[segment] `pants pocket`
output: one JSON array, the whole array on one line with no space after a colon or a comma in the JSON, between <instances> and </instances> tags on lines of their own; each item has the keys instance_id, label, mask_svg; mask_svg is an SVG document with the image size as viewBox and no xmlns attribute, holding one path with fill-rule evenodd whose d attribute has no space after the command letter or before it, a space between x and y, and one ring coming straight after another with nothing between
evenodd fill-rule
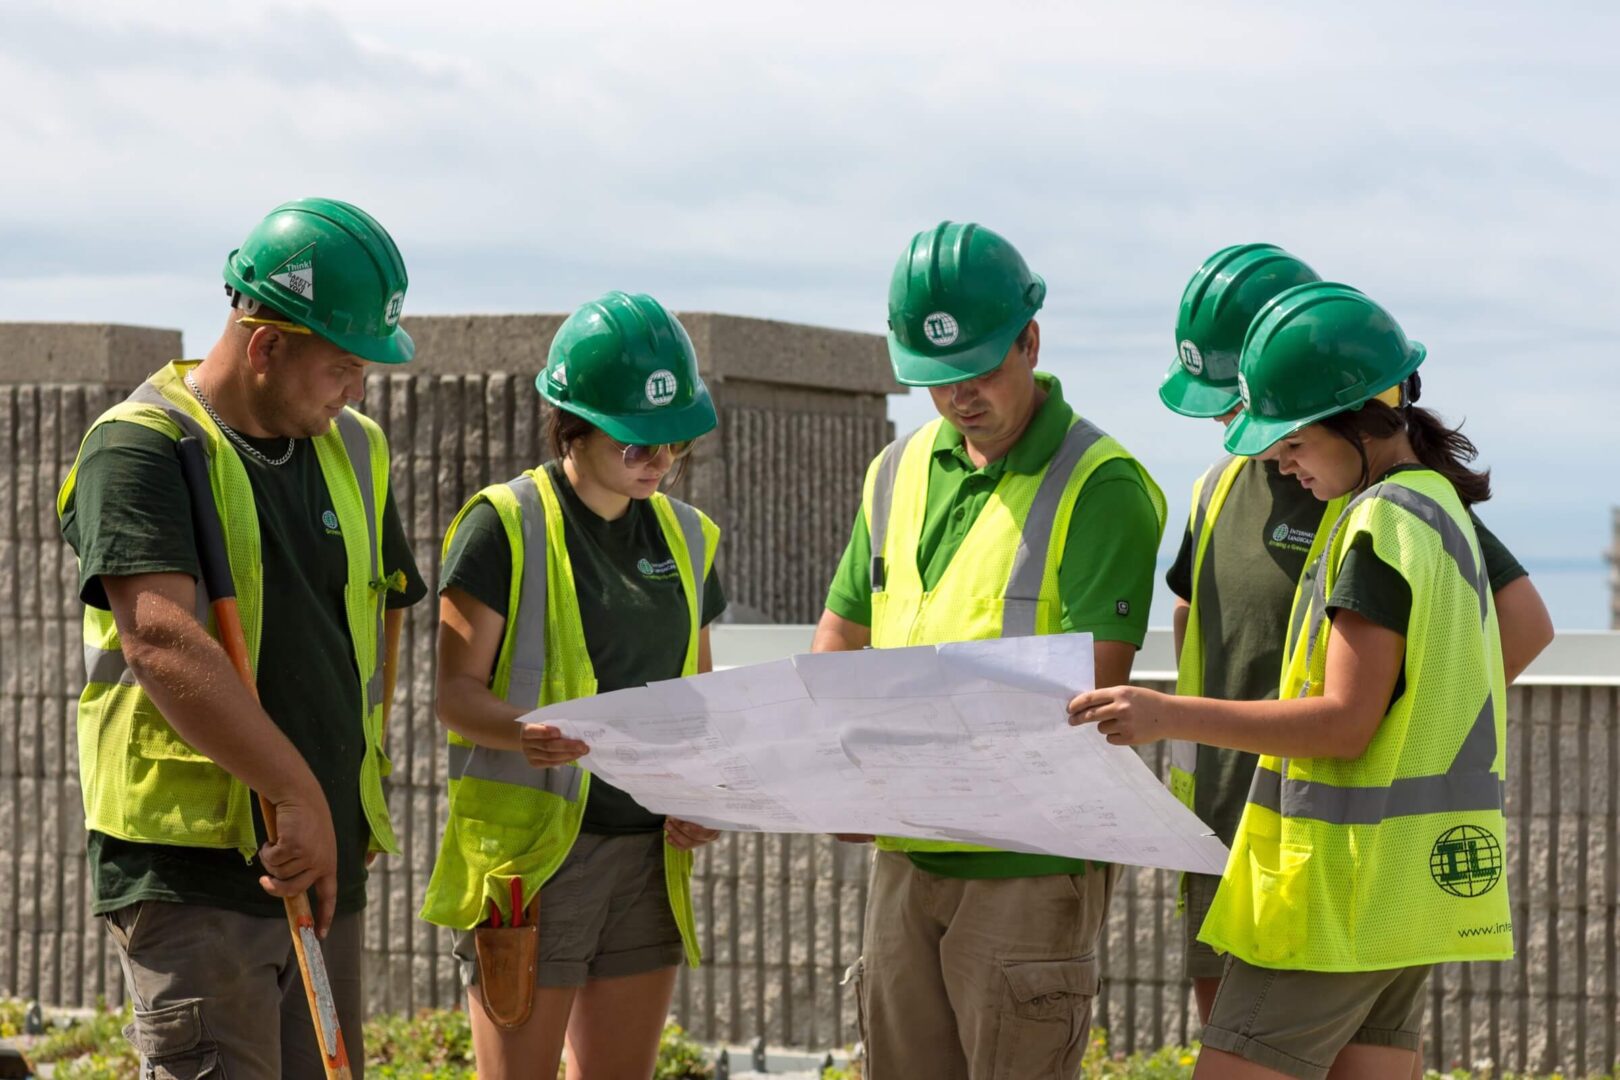
<instances>
[{"instance_id":1,"label":"pants pocket","mask_svg":"<svg viewBox=\"0 0 1620 1080\"><path fill-rule=\"evenodd\" d=\"M133 1022L124 1029L124 1035L142 1058L142 1080L223 1080L226 1076L217 1045L207 1037L201 1018L199 1001L187 1001L152 1010L135 1010Z\"/></svg>"},{"instance_id":2,"label":"pants pocket","mask_svg":"<svg viewBox=\"0 0 1620 1080\"><path fill-rule=\"evenodd\" d=\"M1004 961L1002 966L1005 988L998 1021L993 1074L995 1080L1033 1080L1046 1077L1067 1079L1077 1076L1089 1029L1092 1006L1100 982L1094 953L1076 959L1043 961Z\"/></svg>"}]
</instances>

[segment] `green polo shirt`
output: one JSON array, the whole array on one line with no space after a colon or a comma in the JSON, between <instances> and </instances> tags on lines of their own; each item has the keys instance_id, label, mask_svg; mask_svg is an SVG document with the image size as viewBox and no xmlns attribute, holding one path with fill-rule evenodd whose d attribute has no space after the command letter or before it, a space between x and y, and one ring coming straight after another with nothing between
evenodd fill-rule
<instances>
[{"instance_id":1,"label":"green polo shirt","mask_svg":"<svg viewBox=\"0 0 1620 1080\"><path fill-rule=\"evenodd\" d=\"M1139 647L1145 637L1155 574L1155 558L1162 529L1140 465L1131 460L1111 460L1097 467L1077 494L1058 573L1061 626L1065 632L1089 632L1099 641L1123 641ZM1001 458L977 469L970 460L962 434L947 423L940 426L932 449L922 535L916 557L925 588L934 588L1000 480L1009 471L1030 475L1041 472L1057 451L1076 414L1064 399L1059 380L1039 371L1034 376L1047 395L1019 441ZM1006 852L978 853L911 853L913 864L932 873L956 878L997 878L1085 872L1085 860ZM829 589L825 607L841 617L864 626L871 626L870 535L863 508L858 509L849 541Z\"/></svg>"}]
</instances>

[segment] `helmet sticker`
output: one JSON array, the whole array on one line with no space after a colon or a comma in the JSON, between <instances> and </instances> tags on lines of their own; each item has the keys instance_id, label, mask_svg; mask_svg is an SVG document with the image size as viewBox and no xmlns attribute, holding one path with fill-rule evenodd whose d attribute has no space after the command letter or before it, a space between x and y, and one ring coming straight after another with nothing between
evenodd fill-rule
<instances>
[{"instance_id":1,"label":"helmet sticker","mask_svg":"<svg viewBox=\"0 0 1620 1080\"><path fill-rule=\"evenodd\" d=\"M1246 411L1251 409L1251 398L1249 389L1246 379L1240 370L1238 377L1238 382L1241 400Z\"/></svg>"},{"instance_id":2,"label":"helmet sticker","mask_svg":"<svg viewBox=\"0 0 1620 1080\"><path fill-rule=\"evenodd\" d=\"M660 369L649 375L645 385L645 397L650 404L657 407L668 405L676 396L678 385L675 375L667 369Z\"/></svg>"},{"instance_id":3,"label":"helmet sticker","mask_svg":"<svg viewBox=\"0 0 1620 1080\"><path fill-rule=\"evenodd\" d=\"M562 363L558 363L549 373L550 380L557 386L566 387L568 384L566 369Z\"/></svg>"},{"instance_id":4,"label":"helmet sticker","mask_svg":"<svg viewBox=\"0 0 1620 1080\"><path fill-rule=\"evenodd\" d=\"M312 242L286 260L268 275L270 280L282 286L307 301L314 301L313 261L316 244Z\"/></svg>"},{"instance_id":5,"label":"helmet sticker","mask_svg":"<svg viewBox=\"0 0 1620 1080\"><path fill-rule=\"evenodd\" d=\"M397 326L401 315L405 296L404 290L394 292L389 298L385 310L385 324L390 327Z\"/></svg>"},{"instance_id":6,"label":"helmet sticker","mask_svg":"<svg viewBox=\"0 0 1620 1080\"><path fill-rule=\"evenodd\" d=\"M949 313L938 311L927 316L923 322L924 334L932 345L942 348L955 343L960 335L960 328L956 319Z\"/></svg>"},{"instance_id":7,"label":"helmet sticker","mask_svg":"<svg viewBox=\"0 0 1620 1080\"><path fill-rule=\"evenodd\" d=\"M1204 363L1201 353L1195 343L1190 340L1182 340L1179 349L1181 362L1184 368L1190 375L1197 376L1203 373Z\"/></svg>"}]
</instances>

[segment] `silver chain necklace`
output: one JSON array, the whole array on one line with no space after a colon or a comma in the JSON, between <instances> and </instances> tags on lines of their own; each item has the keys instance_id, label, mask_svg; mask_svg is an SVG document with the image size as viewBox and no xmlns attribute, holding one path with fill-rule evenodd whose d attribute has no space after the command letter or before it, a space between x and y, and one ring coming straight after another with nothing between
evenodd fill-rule
<instances>
[{"instance_id":1,"label":"silver chain necklace","mask_svg":"<svg viewBox=\"0 0 1620 1080\"><path fill-rule=\"evenodd\" d=\"M184 377L185 382L209 416L214 422L237 447L269 466L279 466L288 462L296 449L296 439L289 437L286 451L280 458L272 459L246 441L244 437L223 421L199 387L189 371Z\"/></svg>"}]
</instances>

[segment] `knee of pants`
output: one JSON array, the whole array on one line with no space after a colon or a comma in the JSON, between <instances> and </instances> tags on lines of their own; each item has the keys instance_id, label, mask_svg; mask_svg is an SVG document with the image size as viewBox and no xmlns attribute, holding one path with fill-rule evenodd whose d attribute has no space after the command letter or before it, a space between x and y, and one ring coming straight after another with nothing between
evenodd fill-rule
<instances>
[{"instance_id":1,"label":"knee of pants","mask_svg":"<svg viewBox=\"0 0 1620 1080\"><path fill-rule=\"evenodd\" d=\"M218 1046L208 1035L202 1019L200 1000L190 1000L150 1010L135 1009L133 1022L124 1028L124 1036L142 1057L142 1080L194 1080L200 1078L223 1076Z\"/></svg>"}]
</instances>

